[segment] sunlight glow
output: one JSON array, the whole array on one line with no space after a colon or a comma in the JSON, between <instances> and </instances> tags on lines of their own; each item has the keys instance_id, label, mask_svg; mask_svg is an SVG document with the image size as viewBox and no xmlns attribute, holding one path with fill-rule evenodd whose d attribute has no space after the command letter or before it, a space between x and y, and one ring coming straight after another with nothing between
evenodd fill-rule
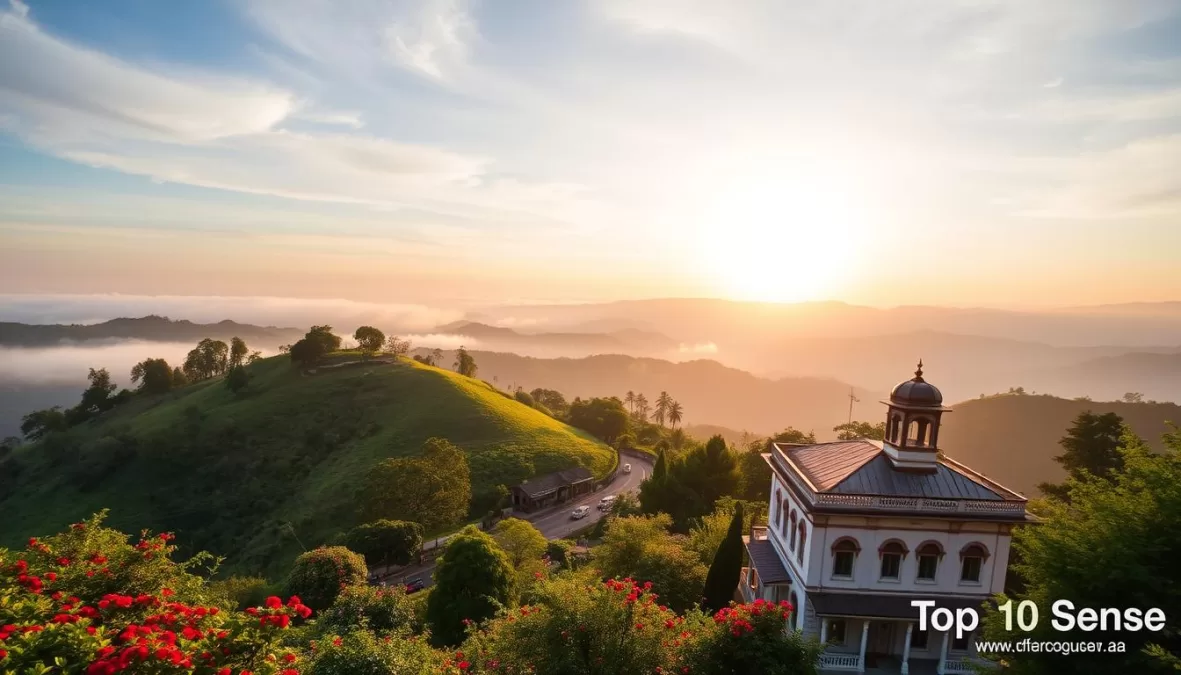
<instances>
[{"instance_id":1,"label":"sunlight glow","mask_svg":"<svg viewBox=\"0 0 1181 675\"><path fill-rule=\"evenodd\" d=\"M725 295L736 299L782 302L796 302L830 297L853 276L853 267L861 258L863 221L851 190L835 181L816 176L787 175L739 179L718 192L698 227L700 252Z\"/></svg>"}]
</instances>

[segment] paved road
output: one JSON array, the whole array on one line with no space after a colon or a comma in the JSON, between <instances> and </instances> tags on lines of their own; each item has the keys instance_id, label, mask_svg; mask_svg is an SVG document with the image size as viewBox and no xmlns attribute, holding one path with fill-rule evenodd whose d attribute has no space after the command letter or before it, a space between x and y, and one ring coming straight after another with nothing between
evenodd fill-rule
<instances>
[{"instance_id":1,"label":"paved road","mask_svg":"<svg viewBox=\"0 0 1181 675\"><path fill-rule=\"evenodd\" d=\"M655 460L647 457L641 458L625 455L621 459L621 464L631 463L632 473L626 474L621 471L614 482L605 488L564 504L559 507L526 517L547 539L561 539L575 531L585 528L601 519L605 515L596 508L599 502L604 497L629 492L634 493L638 492L640 484L650 474ZM433 583L432 576L434 569L434 562L419 567L403 569L390 580L399 582L417 578L422 579L429 588ZM571 512L580 505L586 505L591 507L590 513L582 519L574 520L570 517ZM424 543L424 549L428 550L437 545L444 546L451 535Z\"/></svg>"}]
</instances>

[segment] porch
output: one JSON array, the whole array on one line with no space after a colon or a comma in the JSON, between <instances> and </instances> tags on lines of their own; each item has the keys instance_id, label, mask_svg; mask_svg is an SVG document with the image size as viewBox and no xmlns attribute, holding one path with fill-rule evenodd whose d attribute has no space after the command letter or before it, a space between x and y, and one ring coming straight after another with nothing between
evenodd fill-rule
<instances>
[{"instance_id":1,"label":"porch","mask_svg":"<svg viewBox=\"0 0 1181 675\"><path fill-rule=\"evenodd\" d=\"M827 645L819 664L821 673L831 675L854 672L896 675L975 675L978 665L987 667L991 663L973 656L974 647L971 635L957 641L951 633L932 630L920 632L916 623L911 621L885 620L842 616L821 616L819 640Z\"/></svg>"}]
</instances>

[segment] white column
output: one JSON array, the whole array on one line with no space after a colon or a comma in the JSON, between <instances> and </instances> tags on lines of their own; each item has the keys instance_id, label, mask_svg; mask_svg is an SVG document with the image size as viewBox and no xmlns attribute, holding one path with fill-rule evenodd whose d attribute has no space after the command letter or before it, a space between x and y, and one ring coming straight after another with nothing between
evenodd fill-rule
<instances>
[{"instance_id":1,"label":"white column","mask_svg":"<svg viewBox=\"0 0 1181 675\"><path fill-rule=\"evenodd\" d=\"M937 667L937 675L945 675L946 661L947 657L950 631L944 632L943 637L939 661Z\"/></svg>"},{"instance_id":2,"label":"white column","mask_svg":"<svg viewBox=\"0 0 1181 675\"><path fill-rule=\"evenodd\" d=\"M863 624L860 647L858 667L858 672L864 673L866 669L866 653L868 632L870 623L868 620L864 620Z\"/></svg>"},{"instance_id":3,"label":"white column","mask_svg":"<svg viewBox=\"0 0 1181 675\"><path fill-rule=\"evenodd\" d=\"M820 630L820 641L823 647L827 647L827 639L828 619L825 617L819 617L821 625Z\"/></svg>"},{"instance_id":4,"label":"white column","mask_svg":"<svg viewBox=\"0 0 1181 675\"><path fill-rule=\"evenodd\" d=\"M909 671L908 661L912 637L912 632L914 628L914 624L909 622L908 621L904 644L904 648L901 666L901 675L908 675Z\"/></svg>"}]
</instances>

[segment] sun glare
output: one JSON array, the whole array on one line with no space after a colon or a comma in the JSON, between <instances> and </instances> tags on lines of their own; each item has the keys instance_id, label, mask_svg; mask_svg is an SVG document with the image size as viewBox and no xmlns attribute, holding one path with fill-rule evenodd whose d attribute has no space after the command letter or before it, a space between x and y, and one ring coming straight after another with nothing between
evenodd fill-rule
<instances>
[{"instance_id":1,"label":"sun glare","mask_svg":"<svg viewBox=\"0 0 1181 675\"><path fill-rule=\"evenodd\" d=\"M847 191L832 182L804 176L748 179L732 183L717 194L699 226L701 252L725 295L737 299L782 302L794 302L828 298L851 278L860 243L854 234L861 229L856 207Z\"/></svg>"}]
</instances>

